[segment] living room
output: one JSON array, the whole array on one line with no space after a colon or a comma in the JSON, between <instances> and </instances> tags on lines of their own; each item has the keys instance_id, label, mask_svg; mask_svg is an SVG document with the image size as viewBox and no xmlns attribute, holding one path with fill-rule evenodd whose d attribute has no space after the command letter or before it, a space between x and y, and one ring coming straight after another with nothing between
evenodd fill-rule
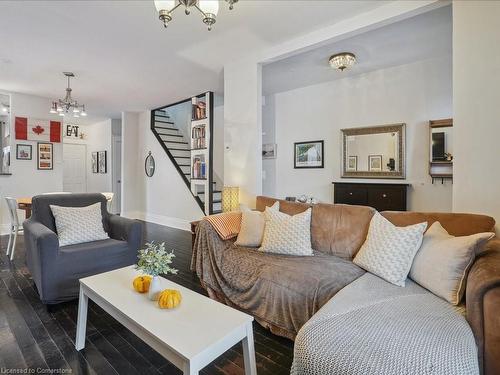
<instances>
[{"instance_id":1,"label":"living room","mask_svg":"<svg viewBox=\"0 0 500 375\"><path fill-rule=\"evenodd\" d=\"M499 1L293 1L175 0L169 1L29 1L0 3L0 28L5 42L0 51L1 196L0 211L0 370L5 373L55 372L59 373L312 374L493 374L500 373L500 334L497 307L500 303L500 243L496 237L500 208L495 196L500 182L497 161L499 58Z\"/></svg>"}]
</instances>

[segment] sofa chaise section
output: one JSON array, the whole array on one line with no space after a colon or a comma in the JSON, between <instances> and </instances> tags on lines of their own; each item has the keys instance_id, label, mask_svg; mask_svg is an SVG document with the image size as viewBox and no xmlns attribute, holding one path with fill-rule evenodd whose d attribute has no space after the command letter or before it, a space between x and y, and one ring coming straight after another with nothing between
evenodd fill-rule
<instances>
[{"instance_id":1,"label":"sofa chaise section","mask_svg":"<svg viewBox=\"0 0 500 375\"><path fill-rule=\"evenodd\" d=\"M339 292L316 314L300 330L295 341L292 375L348 374L353 375L378 374L390 375L409 374L473 375L479 374L477 351L472 330L464 317L458 309L408 279L404 288L393 285L367 272Z\"/></svg>"}]
</instances>

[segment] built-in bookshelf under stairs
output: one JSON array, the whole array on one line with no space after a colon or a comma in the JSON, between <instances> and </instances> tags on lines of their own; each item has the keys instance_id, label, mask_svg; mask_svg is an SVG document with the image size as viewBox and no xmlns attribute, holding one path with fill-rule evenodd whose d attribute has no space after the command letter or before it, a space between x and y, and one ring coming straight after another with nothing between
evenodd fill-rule
<instances>
[{"instance_id":1,"label":"built-in bookshelf under stairs","mask_svg":"<svg viewBox=\"0 0 500 375\"><path fill-rule=\"evenodd\" d=\"M185 101L156 109L151 112L151 130L159 142L192 194L197 203L206 215L222 212L222 192L213 179L212 151L213 107L213 92L208 92ZM190 112L189 121L186 116L186 110ZM178 116L183 109L185 116ZM170 115L175 112L176 116Z\"/></svg>"}]
</instances>

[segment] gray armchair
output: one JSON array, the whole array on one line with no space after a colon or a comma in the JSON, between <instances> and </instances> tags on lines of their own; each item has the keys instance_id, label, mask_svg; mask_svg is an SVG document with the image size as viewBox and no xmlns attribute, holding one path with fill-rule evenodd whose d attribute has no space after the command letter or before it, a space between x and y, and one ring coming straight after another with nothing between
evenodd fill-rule
<instances>
[{"instance_id":1,"label":"gray armchair","mask_svg":"<svg viewBox=\"0 0 500 375\"><path fill-rule=\"evenodd\" d=\"M24 231L27 264L37 288L41 299L44 304L54 304L78 298L79 288L78 279L130 265L137 261L137 253L142 241L143 228L141 222L110 214L107 210L107 200L102 194L85 194L65 194L43 195L34 197L32 201L33 212L31 217L23 223ZM49 205L54 205L74 207L82 207L97 203L101 203L104 230L109 234L109 239L60 247L56 232L55 221Z\"/></svg>"}]
</instances>

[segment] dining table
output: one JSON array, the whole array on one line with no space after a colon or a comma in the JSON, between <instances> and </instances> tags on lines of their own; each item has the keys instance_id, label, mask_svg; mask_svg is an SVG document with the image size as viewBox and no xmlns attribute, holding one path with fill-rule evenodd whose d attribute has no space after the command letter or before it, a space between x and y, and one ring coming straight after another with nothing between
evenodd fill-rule
<instances>
[{"instance_id":1,"label":"dining table","mask_svg":"<svg viewBox=\"0 0 500 375\"><path fill-rule=\"evenodd\" d=\"M25 218L27 219L31 216L32 212L32 198L30 197L20 197L22 198L17 198L18 209L26 211L25 212Z\"/></svg>"},{"instance_id":2,"label":"dining table","mask_svg":"<svg viewBox=\"0 0 500 375\"><path fill-rule=\"evenodd\" d=\"M28 219L32 214L32 197L19 197L21 198L17 198L18 209L26 211L25 212L25 219ZM111 193L102 193L106 198L108 202L108 206L110 204L113 198L113 194ZM64 193L61 192L57 194L66 194L68 193ZM109 206L108 209L110 208Z\"/></svg>"}]
</instances>

